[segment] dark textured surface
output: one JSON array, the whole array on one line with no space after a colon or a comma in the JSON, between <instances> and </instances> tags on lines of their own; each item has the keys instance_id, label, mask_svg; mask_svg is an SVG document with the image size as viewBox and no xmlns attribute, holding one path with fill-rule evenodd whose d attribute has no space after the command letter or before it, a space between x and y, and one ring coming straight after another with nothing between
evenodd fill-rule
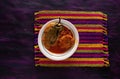
<instances>
[{"instance_id":1,"label":"dark textured surface","mask_svg":"<svg viewBox=\"0 0 120 79\"><path fill-rule=\"evenodd\" d=\"M120 35L119 29L120 31L120 12L119 8L120 2L119 0L1 0L0 3L0 79L120 79L119 75L120 73L120 46L119 41L120 43L120 39L119 35ZM93 11L101 11L107 14L108 14L108 28L109 36L108 34L109 40L110 62L111 66L108 68L45 68L39 67L41 68L36 68L34 67L34 63L33 38L33 31L34 15L33 15L35 11L39 11L42 10L64 10Z\"/></svg>"}]
</instances>

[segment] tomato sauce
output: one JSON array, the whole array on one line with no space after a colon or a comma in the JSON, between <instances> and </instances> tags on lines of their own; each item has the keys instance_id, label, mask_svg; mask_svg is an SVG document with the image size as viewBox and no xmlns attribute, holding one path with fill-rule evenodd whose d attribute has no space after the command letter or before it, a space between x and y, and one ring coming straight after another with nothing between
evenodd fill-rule
<instances>
[{"instance_id":1,"label":"tomato sauce","mask_svg":"<svg viewBox=\"0 0 120 79\"><path fill-rule=\"evenodd\" d=\"M63 25L62 29L58 35L56 41L55 42L51 44L50 42L50 38L51 39L53 38L49 36L54 36L49 34L51 33L48 33L50 28L52 27L50 26L46 28L42 38L42 41L46 49L53 53L60 54L64 53L68 50L74 45L75 41L74 35L73 34L71 30L64 26Z\"/></svg>"}]
</instances>

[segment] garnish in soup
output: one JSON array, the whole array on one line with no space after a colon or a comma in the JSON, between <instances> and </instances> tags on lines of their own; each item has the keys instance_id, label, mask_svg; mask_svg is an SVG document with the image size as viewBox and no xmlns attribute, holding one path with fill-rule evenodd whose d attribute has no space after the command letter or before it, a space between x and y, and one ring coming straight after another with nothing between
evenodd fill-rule
<instances>
[{"instance_id":1,"label":"garnish in soup","mask_svg":"<svg viewBox=\"0 0 120 79\"><path fill-rule=\"evenodd\" d=\"M75 43L75 39L71 30L66 27L60 23L60 19L58 23L54 22L49 23L45 29L42 37L42 42L46 49L53 53L60 54L64 53L65 52L71 48L74 44Z\"/></svg>"}]
</instances>

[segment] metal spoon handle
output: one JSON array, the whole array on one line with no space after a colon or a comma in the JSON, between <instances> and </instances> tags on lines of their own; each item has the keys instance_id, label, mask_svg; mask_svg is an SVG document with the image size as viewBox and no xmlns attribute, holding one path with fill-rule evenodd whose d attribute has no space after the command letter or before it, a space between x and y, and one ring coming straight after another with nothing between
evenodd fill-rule
<instances>
[{"instance_id":1,"label":"metal spoon handle","mask_svg":"<svg viewBox=\"0 0 120 79\"><path fill-rule=\"evenodd\" d=\"M59 20L58 25L61 21L61 18L59 18Z\"/></svg>"}]
</instances>

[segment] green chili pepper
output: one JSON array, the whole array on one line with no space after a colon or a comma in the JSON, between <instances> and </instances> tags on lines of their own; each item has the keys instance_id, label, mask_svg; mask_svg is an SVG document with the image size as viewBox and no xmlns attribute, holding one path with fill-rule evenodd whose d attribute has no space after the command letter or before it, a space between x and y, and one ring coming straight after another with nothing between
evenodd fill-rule
<instances>
[{"instance_id":1,"label":"green chili pepper","mask_svg":"<svg viewBox=\"0 0 120 79\"><path fill-rule=\"evenodd\" d=\"M59 18L59 21L56 25L52 26L52 28L47 32L46 37L47 40L49 44L54 44L56 41L58 37L60 32L62 31L63 27L63 26L60 22L61 20Z\"/></svg>"}]
</instances>

